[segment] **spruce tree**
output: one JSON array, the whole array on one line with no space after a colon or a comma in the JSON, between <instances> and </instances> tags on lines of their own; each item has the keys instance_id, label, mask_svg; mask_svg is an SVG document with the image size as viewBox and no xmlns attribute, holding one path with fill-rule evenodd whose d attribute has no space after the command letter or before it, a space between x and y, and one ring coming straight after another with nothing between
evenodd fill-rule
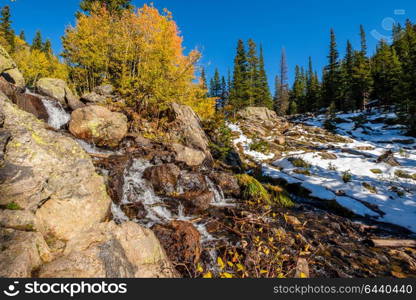
<instances>
[{"instance_id":1,"label":"spruce tree","mask_svg":"<svg viewBox=\"0 0 416 300\"><path fill-rule=\"evenodd\" d=\"M259 60L257 56L257 47L254 41L251 38L248 42L248 50L247 54L248 70L249 85L248 89L249 101L249 106L253 106L258 105L257 101L257 97L259 93L258 81L259 71Z\"/></svg>"},{"instance_id":2,"label":"spruce tree","mask_svg":"<svg viewBox=\"0 0 416 300\"><path fill-rule=\"evenodd\" d=\"M265 67L264 56L263 52L263 48L261 45L260 49L259 64L258 76L256 86L258 86L258 93L256 96L256 105L259 106L266 107L270 109L273 109L273 100L271 94L266 72Z\"/></svg>"},{"instance_id":3,"label":"spruce tree","mask_svg":"<svg viewBox=\"0 0 416 300\"><path fill-rule=\"evenodd\" d=\"M323 95L322 103L323 107L328 107L332 102L336 103L337 108L339 108L340 104L341 97L340 74L339 54L337 48L335 32L331 28L330 35L330 52L328 57L329 65L325 67L324 73L323 86Z\"/></svg>"},{"instance_id":4,"label":"spruce tree","mask_svg":"<svg viewBox=\"0 0 416 300\"><path fill-rule=\"evenodd\" d=\"M293 86L293 88L290 94L290 114L302 113L306 112L305 101L306 82L305 77L304 70L298 66L296 66L295 71L295 80ZM295 112L293 109L293 103L295 103L297 108Z\"/></svg>"},{"instance_id":5,"label":"spruce tree","mask_svg":"<svg viewBox=\"0 0 416 300\"><path fill-rule=\"evenodd\" d=\"M19 35L19 37L22 41L26 41L26 39L25 32L22 30Z\"/></svg>"},{"instance_id":6,"label":"spruce tree","mask_svg":"<svg viewBox=\"0 0 416 300\"><path fill-rule=\"evenodd\" d=\"M353 77L354 51L351 42L348 40L347 42L346 53L345 57L342 63L340 79L341 79L341 100L339 109L343 110L344 112L356 110L357 109L356 105L356 101L355 101L352 93L353 85Z\"/></svg>"},{"instance_id":7,"label":"spruce tree","mask_svg":"<svg viewBox=\"0 0 416 300\"><path fill-rule=\"evenodd\" d=\"M207 80L205 70L206 69L202 68L201 71L200 79L202 88L205 90L208 90Z\"/></svg>"},{"instance_id":8,"label":"spruce tree","mask_svg":"<svg viewBox=\"0 0 416 300\"><path fill-rule=\"evenodd\" d=\"M52 53L52 47L51 42L48 38L43 45L42 47L42 51L48 55L51 55Z\"/></svg>"},{"instance_id":9,"label":"spruce tree","mask_svg":"<svg viewBox=\"0 0 416 300\"><path fill-rule=\"evenodd\" d=\"M352 96L355 101L355 106L359 109L365 109L367 103L371 94L373 81L372 81L370 60L368 58L366 54L367 52L367 47L366 43L365 32L362 25L360 26L361 46L361 51L355 51L353 57L352 85Z\"/></svg>"},{"instance_id":10,"label":"spruce tree","mask_svg":"<svg viewBox=\"0 0 416 300\"><path fill-rule=\"evenodd\" d=\"M38 30L36 33L32 43L31 50L37 50L42 51L43 49L43 45L41 32Z\"/></svg>"},{"instance_id":11,"label":"spruce tree","mask_svg":"<svg viewBox=\"0 0 416 300\"><path fill-rule=\"evenodd\" d=\"M288 79L288 68L285 48L282 48L281 60L280 65L280 81L278 94L278 98L276 99L275 106L276 113L280 115L285 115L288 113L289 107L289 101L290 93Z\"/></svg>"},{"instance_id":12,"label":"spruce tree","mask_svg":"<svg viewBox=\"0 0 416 300\"><path fill-rule=\"evenodd\" d=\"M383 39L378 46L377 51L372 61L373 68L372 69L372 74L374 82L374 89L372 97L374 99L379 100L381 105L390 106L396 104L400 101L400 92L399 88L401 75L402 71L399 59L394 48L389 46Z\"/></svg>"},{"instance_id":13,"label":"spruce tree","mask_svg":"<svg viewBox=\"0 0 416 300\"><path fill-rule=\"evenodd\" d=\"M319 103L320 90L319 81L319 80L315 71L314 73L312 59L313 58L309 57L309 62L308 66L306 90L305 103L305 111L308 112L313 112L317 110Z\"/></svg>"},{"instance_id":14,"label":"spruce tree","mask_svg":"<svg viewBox=\"0 0 416 300\"><path fill-rule=\"evenodd\" d=\"M216 98L217 100L216 105L217 109L221 107L222 107L223 103L222 102L222 89L220 75L218 69L216 69L214 75L214 76L210 82L210 96Z\"/></svg>"},{"instance_id":15,"label":"spruce tree","mask_svg":"<svg viewBox=\"0 0 416 300\"><path fill-rule=\"evenodd\" d=\"M237 51L234 62L234 68L232 84L230 92L230 104L235 112L236 111L246 107L249 105L249 98L250 96L248 91L249 89L249 70L245 48L243 40L238 40Z\"/></svg>"},{"instance_id":16,"label":"spruce tree","mask_svg":"<svg viewBox=\"0 0 416 300\"><path fill-rule=\"evenodd\" d=\"M6 5L1 9L0 24L0 31L1 33L4 37L10 48L9 49L10 52L14 52L15 48L15 34L11 26L11 20L10 7Z\"/></svg>"}]
</instances>

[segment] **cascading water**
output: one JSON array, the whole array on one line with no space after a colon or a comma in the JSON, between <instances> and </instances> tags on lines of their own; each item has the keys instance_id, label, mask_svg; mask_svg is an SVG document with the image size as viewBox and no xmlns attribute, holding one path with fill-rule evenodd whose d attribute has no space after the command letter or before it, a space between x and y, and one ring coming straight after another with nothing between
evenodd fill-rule
<instances>
[{"instance_id":1,"label":"cascading water","mask_svg":"<svg viewBox=\"0 0 416 300\"><path fill-rule=\"evenodd\" d=\"M65 110L62 106L58 101L54 101L43 98L42 97L42 102L47 112L49 117L48 120L48 124L55 129L59 130L60 129L70 121L70 114L67 112Z\"/></svg>"},{"instance_id":2,"label":"cascading water","mask_svg":"<svg viewBox=\"0 0 416 300\"><path fill-rule=\"evenodd\" d=\"M120 207L123 205L133 204L136 202L140 202L143 206L147 214L145 218L133 220L134 221L151 228L155 224L166 224L173 220L190 221L196 218L189 216L185 216L183 204L179 204L177 212L172 211L164 205L163 199L156 195L150 183L143 178L143 173L147 168L153 166L147 160L135 159L130 168L126 169L124 175L123 196L119 205L113 204L112 207L112 212L114 220L121 223L129 220ZM207 231L204 223L194 223L195 226L200 233L202 242L212 241L214 239Z\"/></svg>"},{"instance_id":3,"label":"cascading water","mask_svg":"<svg viewBox=\"0 0 416 300\"><path fill-rule=\"evenodd\" d=\"M235 206L231 199L227 199L225 198L223 190L218 186L213 183L208 177L205 177L206 181L208 185L209 190L214 193L214 203L211 204L214 206L220 207Z\"/></svg>"}]
</instances>

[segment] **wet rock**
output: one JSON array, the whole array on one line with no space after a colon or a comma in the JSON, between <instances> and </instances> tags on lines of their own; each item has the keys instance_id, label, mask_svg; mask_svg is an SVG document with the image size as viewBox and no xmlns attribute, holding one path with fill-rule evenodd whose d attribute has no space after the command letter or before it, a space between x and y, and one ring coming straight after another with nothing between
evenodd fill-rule
<instances>
[{"instance_id":1,"label":"wet rock","mask_svg":"<svg viewBox=\"0 0 416 300\"><path fill-rule=\"evenodd\" d=\"M53 78L42 78L37 81L36 86L37 90L42 94L49 97L53 98L59 101L64 107L68 107L74 110L83 107L84 105L74 93L73 93L64 80Z\"/></svg>"},{"instance_id":2,"label":"wet rock","mask_svg":"<svg viewBox=\"0 0 416 300\"><path fill-rule=\"evenodd\" d=\"M3 128L10 136L6 142L4 153L4 163L0 165L0 205L5 206L9 205L34 212L36 220L36 228L45 236L49 236L57 239L68 240L79 232L104 220L108 214L111 201L106 192L106 188L102 177L97 175L91 159L79 145L74 140L59 133L47 129L47 125L37 119L32 115L23 111L4 99L0 99L0 109L5 117Z\"/></svg>"},{"instance_id":3,"label":"wet rock","mask_svg":"<svg viewBox=\"0 0 416 300\"><path fill-rule=\"evenodd\" d=\"M165 164L163 165L155 166L147 168L144 172L144 178L149 181L152 185L156 193L166 195L172 194L176 192L176 187L178 182L178 178L180 174L180 169L176 165L172 164Z\"/></svg>"},{"instance_id":4,"label":"wet rock","mask_svg":"<svg viewBox=\"0 0 416 300\"><path fill-rule=\"evenodd\" d=\"M147 216L147 212L144 206L141 202L134 202L136 203L126 204L122 204L120 207L121 209L130 220L139 219L143 219Z\"/></svg>"},{"instance_id":5,"label":"wet rock","mask_svg":"<svg viewBox=\"0 0 416 300\"><path fill-rule=\"evenodd\" d=\"M208 186L205 177L201 173L182 170L180 174L177 184L177 189L184 192L207 190L208 190Z\"/></svg>"},{"instance_id":6,"label":"wet rock","mask_svg":"<svg viewBox=\"0 0 416 300\"><path fill-rule=\"evenodd\" d=\"M194 167L199 166L205 161L206 157L205 153L201 151L197 150L184 146L180 144L173 144L172 147L173 151L175 154L176 161L184 163L190 167Z\"/></svg>"},{"instance_id":7,"label":"wet rock","mask_svg":"<svg viewBox=\"0 0 416 300\"><path fill-rule=\"evenodd\" d=\"M114 222L102 223L90 229L83 232L67 243L63 256L49 263L42 266L39 271L39 277L45 278L155 278L178 277L176 273L159 242L153 232L132 222L128 222L118 226Z\"/></svg>"},{"instance_id":8,"label":"wet rock","mask_svg":"<svg viewBox=\"0 0 416 300\"><path fill-rule=\"evenodd\" d=\"M163 246L172 262L177 263L182 263L196 264L200 260L201 250L200 240L201 236L197 229L191 223L183 221L172 221L168 226L160 225L156 225L152 228L158 238Z\"/></svg>"},{"instance_id":9,"label":"wet rock","mask_svg":"<svg viewBox=\"0 0 416 300\"><path fill-rule=\"evenodd\" d=\"M394 154L391 150L389 150L384 154L380 156L377 160L377 163L385 163L392 166L400 166L400 163L395 159Z\"/></svg>"},{"instance_id":10,"label":"wet rock","mask_svg":"<svg viewBox=\"0 0 416 300\"><path fill-rule=\"evenodd\" d=\"M41 234L36 232L27 232L10 229L0 228L0 277L13 278L26 278L31 277L33 271L44 263L49 262L52 258L49 248L46 243Z\"/></svg>"},{"instance_id":11,"label":"wet rock","mask_svg":"<svg viewBox=\"0 0 416 300\"><path fill-rule=\"evenodd\" d=\"M201 213L207 210L213 202L214 200L214 193L210 191L193 191L191 192L187 192L183 194L181 194L178 198L182 200L182 202L189 213L190 214Z\"/></svg>"},{"instance_id":12,"label":"wet rock","mask_svg":"<svg viewBox=\"0 0 416 300\"><path fill-rule=\"evenodd\" d=\"M47 123L49 116L43 103L41 97L32 94L28 94L24 92L24 90L8 82L4 79L0 77L0 91L21 109L34 115L39 119L43 120Z\"/></svg>"},{"instance_id":13,"label":"wet rock","mask_svg":"<svg viewBox=\"0 0 416 300\"><path fill-rule=\"evenodd\" d=\"M113 112L103 107L93 105L95 106L89 106L75 110L71 116L71 120L69 124L69 129L72 134L78 138L82 139L99 146L116 147L126 135L128 130L127 118L124 114Z\"/></svg>"},{"instance_id":14,"label":"wet rock","mask_svg":"<svg viewBox=\"0 0 416 300\"><path fill-rule=\"evenodd\" d=\"M224 193L225 197L234 197L238 198L240 195L240 186L239 186L237 178L231 174L223 172L217 172L213 171L209 176L212 181L221 188Z\"/></svg>"}]
</instances>

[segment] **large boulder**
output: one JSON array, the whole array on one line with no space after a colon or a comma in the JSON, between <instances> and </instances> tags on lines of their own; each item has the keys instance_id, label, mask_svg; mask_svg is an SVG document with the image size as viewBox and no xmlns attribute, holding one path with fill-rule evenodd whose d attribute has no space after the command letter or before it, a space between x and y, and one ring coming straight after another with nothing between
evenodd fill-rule
<instances>
[{"instance_id":1,"label":"large boulder","mask_svg":"<svg viewBox=\"0 0 416 300\"><path fill-rule=\"evenodd\" d=\"M212 181L222 189L223 192L226 197L234 197L238 198L240 195L240 186L239 186L237 178L231 174L223 172L221 172L213 171L209 176Z\"/></svg>"},{"instance_id":2,"label":"large boulder","mask_svg":"<svg viewBox=\"0 0 416 300\"><path fill-rule=\"evenodd\" d=\"M49 130L46 124L32 115L21 110L6 99L0 96L0 113L4 119L0 132L0 140L2 144L3 160L0 164L0 206L11 207L15 209L29 211L35 215L34 227L44 236L48 236L52 240L69 240L79 232L104 220L108 215L111 201L106 191L103 178L96 174L92 160L74 140L59 133Z\"/></svg>"},{"instance_id":3,"label":"large boulder","mask_svg":"<svg viewBox=\"0 0 416 300\"><path fill-rule=\"evenodd\" d=\"M207 158L212 159L209 148L209 140L207 136L203 130L201 126L201 122L199 118L196 114L189 106L172 103L169 111L169 115L172 129L170 133L174 139L178 140L189 147L202 151L206 154Z\"/></svg>"},{"instance_id":4,"label":"large boulder","mask_svg":"<svg viewBox=\"0 0 416 300\"><path fill-rule=\"evenodd\" d=\"M267 121L265 120L271 121L275 120L278 118L277 113L265 107L248 107L244 109L240 111L239 111L237 115L241 118L248 120L261 121Z\"/></svg>"},{"instance_id":5,"label":"large boulder","mask_svg":"<svg viewBox=\"0 0 416 300\"><path fill-rule=\"evenodd\" d=\"M202 251L200 242L201 236L199 232L192 223L184 221L173 221L167 225L156 225L152 228L158 238L165 249L170 260L175 263L182 264L189 264L193 266L195 264L200 260L201 252Z\"/></svg>"},{"instance_id":6,"label":"large boulder","mask_svg":"<svg viewBox=\"0 0 416 300\"><path fill-rule=\"evenodd\" d=\"M25 85L25 81L22 74L21 73L18 69L17 66L13 60L7 52L1 45L0 47L0 73L6 80L19 87L23 88Z\"/></svg>"},{"instance_id":7,"label":"large boulder","mask_svg":"<svg viewBox=\"0 0 416 300\"><path fill-rule=\"evenodd\" d=\"M164 164L147 168L144 172L143 177L151 183L156 193L164 195L169 195L175 193L177 189L178 179L181 171L176 165L172 164Z\"/></svg>"},{"instance_id":8,"label":"large boulder","mask_svg":"<svg viewBox=\"0 0 416 300\"><path fill-rule=\"evenodd\" d=\"M202 151L187 147L180 144L172 144L172 149L175 154L176 161L184 163L190 167L194 167L199 166L204 162L206 158L206 154Z\"/></svg>"},{"instance_id":9,"label":"large boulder","mask_svg":"<svg viewBox=\"0 0 416 300\"><path fill-rule=\"evenodd\" d=\"M22 231L12 229L0 228L0 277L13 278L27 278L32 276L32 272L44 263L49 262L52 258L51 251L40 233L36 232Z\"/></svg>"},{"instance_id":10,"label":"large boulder","mask_svg":"<svg viewBox=\"0 0 416 300\"><path fill-rule=\"evenodd\" d=\"M69 129L72 134L77 137L100 146L116 147L127 134L128 128L127 118L124 114L111 111L104 107L94 105L78 109L72 112L71 119L69 125Z\"/></svg>"},{"instance_id":11,"label":"large boulder","mask_svg":"<svg viewBox=\"0 0 416 300\"><path fill-rule=\"evenodd\" d=\"M68 242L62 257L42 266L39 271L39 277L46 278L158 278L169 278L178 276L167 257L165 252L152 231L142 227L132 222L128 222L118 226L114 222L102 223L92 228L81 233L75 238Z\"/></svg>"},{"instance_id":12,"label":"large boulder","mask_svg":"<svg viewBox=\"0 0 416 300\"><path fill-rule=\"evenodd\" d=\"M59 101L64 107L68 107L74 110L83 107L84 105L78 98L71 90L68 86L64 80L53 78L42 78L37 81L36 86L37 90L42 94L49 97L53 98Z\"/></svg>"}]
</instances>

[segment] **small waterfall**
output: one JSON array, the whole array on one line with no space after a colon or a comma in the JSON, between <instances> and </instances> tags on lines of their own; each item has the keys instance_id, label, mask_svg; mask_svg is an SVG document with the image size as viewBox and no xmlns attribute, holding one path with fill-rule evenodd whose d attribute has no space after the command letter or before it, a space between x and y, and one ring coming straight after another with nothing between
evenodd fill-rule
<instances>
[{"instance_id":1,"label":"small waterfall","mask_svg":"<svg viewBox=\"0 0 416 300\"><path fill-rule=\"evenodd\" d=\"M232 201L226 199L222 190L221 187L218 186L214 184L210 178L206 177L206 181L208 185L210 191L213 192L214 196L214 203L212 203L212 205L221 207L228 206L233 206L236 205L231 202Z\"/></svg>"},{"instance_id":2,"label":"small waterfall","mask_svg":"<svg viewBox=\"0 0 416 300\"><path fill-rule=\"evenodd\" d=\"M59 130L60 129L70 121L70 114L65 111L61 104L57 101L48 100L44 98L42 98L42 102L49 116L48 120L48 124L55 129Z\"/></svg>"},{"instance_id":3,"label":"small waterfall","mask_svg":"<svg viewBox=\"0 0 416 300\"><path fill-rule=\"evenodd\" d=\"M179 204L177 213L172 212L168 208L164 206L164 200L155 194L153 188L149 182L143 178L143 173L147 168L153 166L147 160L135 159L130 167L125 171L124 175L123 196L119 205L113 204L112 207L112 212L114 220L121 223L128 221L129 219L124 213L120 207L120 205L130 204L141 201L147 214L144 219L137 220L131 220L151 228L154 224L165 224L173 220L188 221L192 222L195 217L185 215L184 208L182 203ZM201 242L204 243L216 240L213 236L209 234L206 228L206 224L202 222L193 223L201 235ZM219 203L224 200L222 200L221 192L217 191L216 198ZM212 186L216 186L211 182Z\"/></svg>"},{"instance_id":4,"label":"small waterfall","mask_svg":"<svg viewBox=\"0 0 416 300\"><path fill-rule=\"evenodd\" d=\"M150 184L143 177L143 173L147 168L152 166L149 162L138 159L133 162L131 167L125 171L124 178L123 193L123 197L120 204L129 204L133 202L132 200L137 201L142 203L146 210L147 214L146 218L149 220L149 226L158 223L164 223L173 219L171 213L167 208L162 206L163 200L156 195ZM113 213L115 220L121 222L125 221L123 217L119 218L120 214L118 209L113 209Z\"/></svg>"}]
</instances>

